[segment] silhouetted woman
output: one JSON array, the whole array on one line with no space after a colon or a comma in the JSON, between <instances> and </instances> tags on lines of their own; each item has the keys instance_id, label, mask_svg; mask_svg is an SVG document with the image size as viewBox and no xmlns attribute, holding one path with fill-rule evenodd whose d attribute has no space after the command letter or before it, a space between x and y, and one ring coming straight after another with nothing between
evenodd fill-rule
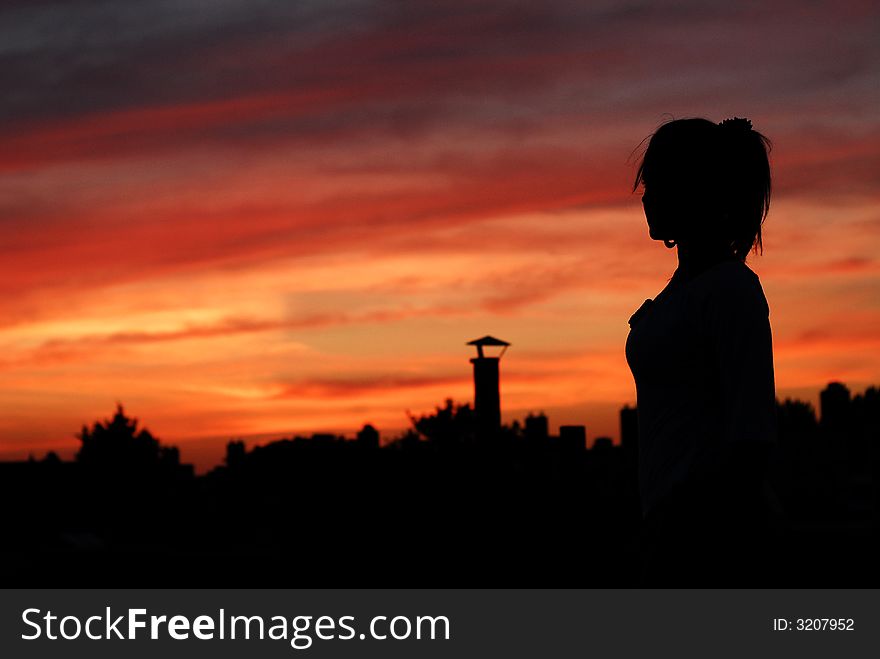
<instances>
[{"instance_id":1,"label":"silhouetted woman","mask_svg":"<svg viewBox=\"0 0 880 659\"><path fill-rule=\"evenodd\" d=\"M776 435L774 374L768 306L758 277L744 264L749 251L761 248L761 227L769 208L771 184L767 139L752 129L750 121L736 118L717 124L704 119L682 119L663 124L651 138L637 173L634 189L644 188L642 200L651 238L678 249L678 266L666 287L652 300L646 301L631 318L625 353L636 383L639 430L639 485L644 522L640 554L643 584L675 586L760 586L780 557L771 554L764 481L768 453Z\"/></svg>"}]
</instances>

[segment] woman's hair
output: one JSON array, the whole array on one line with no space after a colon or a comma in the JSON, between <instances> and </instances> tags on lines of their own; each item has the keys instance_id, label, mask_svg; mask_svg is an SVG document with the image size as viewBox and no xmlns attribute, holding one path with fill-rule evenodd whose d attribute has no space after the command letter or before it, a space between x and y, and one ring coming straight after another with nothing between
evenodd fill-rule
<instances>
[{"instance_id":1,"label":"woman's hair","mask_svg":"<svg viewBox=\"0 0 880 659\"><path fill-rule=\"evenodd\" d=\"M767 138L753 129L749 119L732 118L717 124L702 118L671 120L661 126L650 138L637 172L633 191L641 184L662 186L671 183L687 193L687 202L697 209L712 209L714 218L719 225L708 228L730 243L737 258L744 260L753 246L757 253L762 247L761 226L769 210L771 191L771 177L768 153L772 145ZM669 236L674 240L681 236Z\"/></svg>"}]
</instances>

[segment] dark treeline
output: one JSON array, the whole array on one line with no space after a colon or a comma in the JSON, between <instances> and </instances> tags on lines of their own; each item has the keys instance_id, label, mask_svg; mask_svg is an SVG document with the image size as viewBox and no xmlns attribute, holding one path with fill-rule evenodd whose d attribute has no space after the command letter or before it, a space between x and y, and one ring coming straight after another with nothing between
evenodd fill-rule
<instances>
[{"instance_id":1,"label":"dark treeline","mask_svg":"<svg viewBox=\"0 0 880 659\"><path fill-rule=\"evenodd\" d=\"M291 438L248 449L241 440L228 443L225 464L198 478L173 447L165 447L119 407L112 418L82 429L76 461L64 462L52 454L41 460L0 463L0 487L7 503L0 562L4 586L197 586L328 587L577 586L624 587L637 585L636 552L640 521L637 478L637 417L633 407L621 410L621 445L597 437L588 451L583 426L562 427L559 437L549 435L546 415L537 414L487 435L471 407L448 401L431 414L413 418L410 431L383 444L378 431L368 424L352 439L330 435ZM752 584L696 583L691 586L877 586L874 473L880 432L880 390L873 387L854 397L843 384L832 383L822 392L820 415L807 403L789 400L778 403L779 443L773 455L767 493L773 503L778 542L766 549L768 570Z\"/></svg>"}]
</instances>

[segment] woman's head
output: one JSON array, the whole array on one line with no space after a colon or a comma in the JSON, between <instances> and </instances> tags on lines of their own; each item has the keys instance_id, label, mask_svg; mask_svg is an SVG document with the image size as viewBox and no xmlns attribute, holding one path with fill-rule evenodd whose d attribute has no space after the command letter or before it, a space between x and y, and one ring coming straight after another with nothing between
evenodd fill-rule
<instances>
[{"instance_id":1,"label":"woman's head","mask_svg":"<svg viewBox=\"0 0 880 659\"><path fill-rule=\"evenodd\" d=\"M705 119L696 118L670 121L662 126L651 136L637 173L634 188L644 185L643 203L651 237L668 243L721 244L729 246L738 258L744 260L752 248L759 249L761 245L761 226L769 209L771 182L768 154L770 141L752 128L749 120L734 118L716 124Z\"/></svg>"}]
</instances>

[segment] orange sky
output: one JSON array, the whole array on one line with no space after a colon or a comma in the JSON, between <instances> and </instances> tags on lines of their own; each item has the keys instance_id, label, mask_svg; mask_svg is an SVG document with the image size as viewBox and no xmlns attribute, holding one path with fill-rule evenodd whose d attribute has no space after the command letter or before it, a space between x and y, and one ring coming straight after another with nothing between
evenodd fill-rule
<instances>
[{"instance_id":1,"label":"orange sky","mask_svg":"<svg viewBox=\"0 0 880 659\"><path fill-rule=\"evenodd\" d=\"M506 421L545 409L552 423L586 423L589 436L617 435L616 411L635 396L623 351L630 313L662 288L675 266L674 254L648 238L638 197L630 193L637 145L668 116L747 117L774 142L775 195L765 229L765 255L749 258L770 300L779 395L811 398L828 380L841 379L857 391L880 381L879 59L877 3L692 3L550 2L525 6L494 2L403 3L371 1L258 3L221 2L208 11L199 3L10 3L3 8L0 206L4 232L0 268L0 458L16 459L53 449L70 457L80 425L111 414L116 400L202 469L218 462L228 437L332 430L349 434L368 421L390 435L407 425L405 411L426 412L447 397L471 400L468 340L490 333L513 343L502 363L502 399Z\"/></svg>"}]
</instances>

